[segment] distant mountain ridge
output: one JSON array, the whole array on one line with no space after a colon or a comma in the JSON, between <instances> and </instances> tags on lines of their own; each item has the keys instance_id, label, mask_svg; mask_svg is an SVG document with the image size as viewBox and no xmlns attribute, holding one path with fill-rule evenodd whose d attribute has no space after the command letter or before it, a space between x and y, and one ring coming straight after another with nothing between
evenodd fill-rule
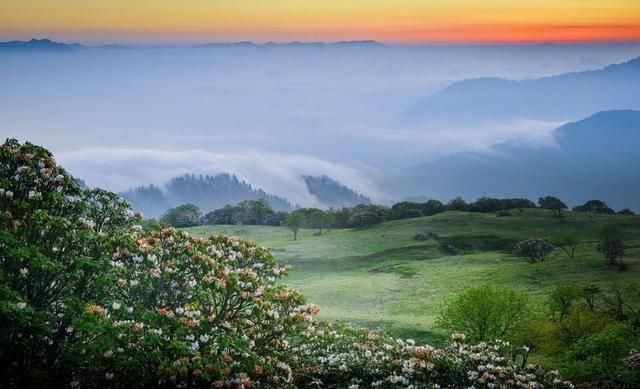
<instances>
[{"instance_id":1,"label":"distant mountain ridge","mask_svg":"<svg viewBox=\"0 0 640 389\"><path fill-rule=\"evenodd\" d=\"M70 44L57 42L47 39L32 39L28 41L17 41L19 40L4 42L0 42L0 51L71 51L85 48L87 47L77 43Z\"/></svg>"},{"instance_id":2,"label":"distant mountain ridge","mask_svg":"<svg viewBox=\"0 0 640 389\"><path fill-rule=\"evenodd\" d=\"M483 123L501 123L518 119L548 121L571 121L586 117L594 112L618 109L640 109L640 56L620 64L614 64L598 70L569 73L548 77L518 81L499 78L480 78L461 81L454 83L437 93L421 100L408 110L397 117L395 123L399 125L418 126L426 126L457 122L478 124Z\"/></svg>"},{"instance_id":3,"label":"distant mountain ridge","mask_svg":"<svg viewBox=\"0 0 640 389\"><path fill-rule=\"evenodd\" d=\"M385 45L379 42L372 40L361 40L359 41L317 42L305 42L295 41L283 43L269 42L264 44L260 44L249 41L210 43L180 46L155 46L150 48L240 48L319 48L348 47L352 48L361 47L365 48L384 47ZM17 40L4 42L0 42L0 51L70 51L82 49L112 49L135 48L130 46L114 44L108 44L96 46L87 46L76 43L69 43L57 42L46 38L44 39L33 39L26 41Z\"/></svg>"},{"instance_id":4,"label":"distant mountain ridge","mask_svg":"<svg viewBox=\"0 0 640 389\"><path fill-rule=\"evenodd\" d=\"M545 195L557 195L570 204L576 205L592 198L598 198L617 208L629 207L640 211L640 117L640 110L613 110L596 113L582 120L564 125L555 130L556 145L545 147L528 145L516 142L509 142L496 145L487 152L465 152L452 155L430 162L424 162L409 168L386 183L388 188L397 185L408 187L409 195L426 195L430 197L445 199L460 195L468 199L486 195L497 197L520 197L535 198Z\"/></svg>"},{"instance_id":5,"label":"distant mountain ridge","mask_svg":"<svg viewBox=\"0 0 640 389\"><path fill-rule=\"evenodd\" d=\"M353 207L360 204L370 204L371 200L367 197L358 193L346 186L326 175L318 176L312 176L304 175L302 178L306 185L309 192L316 197L319 202L324 206L336 208L349 207Z\"/></svg>"},{"instance_id":6,"label":"distant mountain ridge","mask_svg":"<svg viewBox=\"0 0 640 389\"><path fill-rule=\"evenodd\" d=\"M132 204L133 209L143 212L146 217L157 217L163 214L168 208L187 203L192 203L198 206L203 213L229 205L233 205L245 200L251 200L264 199L273 209L283 211L289 210L293 207L286 199L268 193L245 182L240 180L234 175L224 173L213 176L199 176L188 174L171 179L162 189L153 185L139 187L120 193L120 196Z\"/></svg>"}]
</instances>

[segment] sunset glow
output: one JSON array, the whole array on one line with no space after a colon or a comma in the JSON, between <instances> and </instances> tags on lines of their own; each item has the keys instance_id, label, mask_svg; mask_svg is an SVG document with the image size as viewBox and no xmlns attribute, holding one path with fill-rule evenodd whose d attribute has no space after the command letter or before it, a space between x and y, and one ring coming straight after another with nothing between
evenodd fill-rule
<instances>
[{"instance_id":1,"label":"sunset glow","mask_svg":"<svg viewBox=\"0 0 640 389\"><path fill-rule=\"evenodd\" d=\"M101 43L110 42L192 42L249 40L260 41L377 39L384 42L429 43L525 43L548 42L621 41L640 39L640 3L636 0L613 0L605 1L583 0L556 1L552 0L525 1L489 0L480 2L471 0L431 1L403 0L325 0L320 2L295 0L254 0L232 1L206 0L140 0L136 1L112 0L79 1L75 0L46 1L24 0L4 0L0 6L0 39L24 39L34 37L48 37L59 40Z\"/></svg>"}]
</instances>

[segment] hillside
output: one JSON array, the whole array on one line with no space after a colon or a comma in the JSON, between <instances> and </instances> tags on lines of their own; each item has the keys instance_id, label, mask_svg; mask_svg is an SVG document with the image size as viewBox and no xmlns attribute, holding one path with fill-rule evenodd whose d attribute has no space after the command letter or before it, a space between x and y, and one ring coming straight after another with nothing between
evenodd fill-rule
<instances>
[{"instance_id":1,"label":"hillside","mask_svg":"<svg viewBox=\"0 0 640 389\"><path fill-rule=\"evenodd\" d=\"M301 231L296 242L289 231L281 227L243 226L210 226L190 228L189 232L202 236L221 233L248 238L272 249L277 260L293 264L291 275L285 282L302 291L310 301L322 306L320 316L327 319L357 322L389 329L393 334L431 341L441 339L443 331L433 328L434 315L443 300L468 286L488 283L508 286L526 292L533 300L537 310L544 311L548 292L556 285L573 282L604 285L610 282L634 282L640 274L640 216L591 216L570 211L563 219L554 218L549 210L528 209L521 213L516 211L512 217L497 217L493 214L448 212L429 217L388 222L362 230L345 229L335 230L321 236L314 236L311 230ZM509 254L514 243L534 236L546 236L557 239L567 234L576 234L580 241L575 259L570 259L560 250L556 250L547 261L533 264ZM595 248L599 226L613 222L621 226L628 249L624 261L631 266L625 273L607 267ZM434 231L440 238L415 242L414 234Z\"/></svg>"},{"instance_id":2,"label":"hillside","mask_svg":"<svg viewBox=\"0 0 640 389\"><path fill-rule=\"evenodd\" d=\"M621 110L598 113L579 121L567 124L555 130L556 145L536 146L514 142L503 143L495 146L486 152L463 152L413 166L388 181L387 187L399 186L407 189L410 195L423 195L443 199L448 199L459 195L471 199L484 195L534 198L550 194L558 195L573 206L593 198L601 198L617 209L627 207L640 210L640 183L637 179L640 160L640 111Z\"/></svg>"},{"instance_id":3,"label":"hillside","mask_svg":"<svg viewBox=\"0 0 640 389\"><path fill-rule=\"evenodd\" d=\"M223 174L213 176L205 176L185 175L173 178L161 188L152 185L145 187L139 187L120 193L123 198L132 204L133 209L142 211L146 217L158 217L168 208L182 204L189 203L197 204L203 213L231 204L236 204L245 200L265 199L270 206L276 210L290 210L292 205L282 198L268 193L245 182L238 179L235 175Z\"/></svg>"},{"instance_id":4,"label":"hillside","mask_svg":"<svg viewBox=\"0 0 640 389\"><path fill-rule=\"evenodd\" d=\"M367 197L358 193L346 186L326 175L318 176L305 176L302 177L310 194L312 194L323 206L336 208L349 207L353 207L360 204L370 204L371 200Z\"/></svg>"},{"instance_id":5,"label":"hillside","mask_svg":"<svg viewBox=\"0 0 640 389\"><path fill-rule=\"evenodd\" d=\"M640 57L624 63L611 65L598 70L570 73L537 79L529 79L518 81L499 78L482 78L466 80L454 83L437 93L421 100L408 110L397 117L396 123L403 125L430 127L446 123L452 124L457 123L478 124L511 122L515 120L558 121L570 121L579 119L598 111L617 109L640 109Z\"/></svg>"}]
</instances>

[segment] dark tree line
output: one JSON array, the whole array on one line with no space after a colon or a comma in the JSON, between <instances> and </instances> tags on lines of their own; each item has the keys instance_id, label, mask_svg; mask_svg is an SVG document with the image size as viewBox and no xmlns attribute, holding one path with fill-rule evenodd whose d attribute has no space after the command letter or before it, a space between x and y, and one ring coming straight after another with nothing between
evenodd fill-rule
<instances>
[{"instance_id":1,"label":"dark tree line","mask_svg":"<svg viewBox=\"0 0 640 389\"><path fill-rule=\"evenodd\" d=\"M388 221L430 216L447 211L495 213L499 216L511 216L510 210L538 208L551 210L556 217L563 217L563 212L569 208L561 199L551 196L538 198L538 205L526 198L502 198L482 197L470 203L458 196L446 203L433 199L423 202L401 201L389 207L371 204L361 204L351 208L343 207L338 209L298 208L288 213L274 210L265 199L243 201L235 205L229 205L202 215L198 207L192 204L185 204L167 211L160 219L161 223L179 227L188 227L198 225L256 225L285 226L293 230L295 236L300 228L314 229L317 236L332 228L363 228ZM602 200L589 200L585 204L574 207L573 212L585 212L591 214L612 214L616 213ZM617 213L623 215L634 215L632 211L626 208Z\"/></svg>"}]
</instances>

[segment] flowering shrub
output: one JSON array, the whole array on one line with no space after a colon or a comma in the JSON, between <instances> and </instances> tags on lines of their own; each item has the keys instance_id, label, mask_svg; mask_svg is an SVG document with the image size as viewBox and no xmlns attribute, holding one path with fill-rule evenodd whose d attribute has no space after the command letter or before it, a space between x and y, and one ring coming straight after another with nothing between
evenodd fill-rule
<instances>
[{"instance_id":1,"label":"flowering shrub","mask_svg":"<svg viewBox=\"0 0 640 389\"><path fill-rule=\"evenodd\" d=\"M197 238L171 228L158 231L134 234L130 247L124 247L113 254L110 282L106 287L106 298L97 304L91 304L75 324L79 338L72 353L79 356L77 363L87 365L76 378L87 383L96 383L96 369L103 384L129 386L143 382L174 385L235 384L285 386L292 383L291 368L287 365L290 349L296 340L294 335L313 321L314 306L304 305L300 294L275 283L288 269L277 264L268 250L251 243L228 237Z\"/></svg>"},{"instance_id":2,"label":"flowering shrub","mask_svg":"<svg viewBox=\"0 0 640 389\"><path fill-rule=\"evenodd\" d=\"M298 383L300 387L340 387L359 388L380 387L384 388L399 387L503 387L507 386L529 388L554 387L571 387L571 383L560 380L557 371L545 371L534 364L525 365L528 348L516 348L505 342L497 341L472 345L465 343L465 335L453 333L451 346L441 349L417 345L411 340L394 339L383 334L364 329L326 325L315 329L315 333L308 335L308 341L300 347L300 354L311 359L301 371Z\"/></svg>"},{"instance_id":3,"label":"flowering shrub","mask_svg":"<svg viewBox=\"0 0 640 389\"><path fill-rule=\"evenodd\" d=\"M519 351L501 342L467 345L459 334L450 348L434 349L366 330L319 322L314 316L319 307L306 303L300 294L277 283L289 268L279 265L268 250L235 238L215 236L205 240L171 228L144 231L126 203L115 194L98 189L84 189L56 163L47 149L9 139L0 148L0 387L266 387L348 386L352 387L519 386L525 387L566 386L554 373L516 361Z\"/></svg>"},{"instance_id":4,"label":"flowering shrub","mask_svg":"<svg viewBox=\"0 0 640 389\"><path fill-rule=\"evenodd\" d=\"M513 254L528 258L530 262L541 262L545 260L549 255L553 251L554 247L548 238L533 238L517 243L513 250Z\"/></svg>"},{"instance_id":5,"label":"flowering shrub","mask_svg":"<svg viewBox=\"0 0 640 389\"><path fill-rule=\"evenodd\" d=\"M47 378L43 371L52 371L54 376L61 377L66 373L60 365L59 355L63 346L74 334L70 322L82 308L84 302L95 297L95 287L99 274L107 268L108 262L104 257L106 249L103 240L106 232L115 236L128 230L136 221L126 204L114 194L99 190L82 190L73 178L56 164L51 154L43 148L27 143L23 145L14 140L7 140L0 149L0 373L16 386L34 385Z\"/></svg>"}]
</instances>

